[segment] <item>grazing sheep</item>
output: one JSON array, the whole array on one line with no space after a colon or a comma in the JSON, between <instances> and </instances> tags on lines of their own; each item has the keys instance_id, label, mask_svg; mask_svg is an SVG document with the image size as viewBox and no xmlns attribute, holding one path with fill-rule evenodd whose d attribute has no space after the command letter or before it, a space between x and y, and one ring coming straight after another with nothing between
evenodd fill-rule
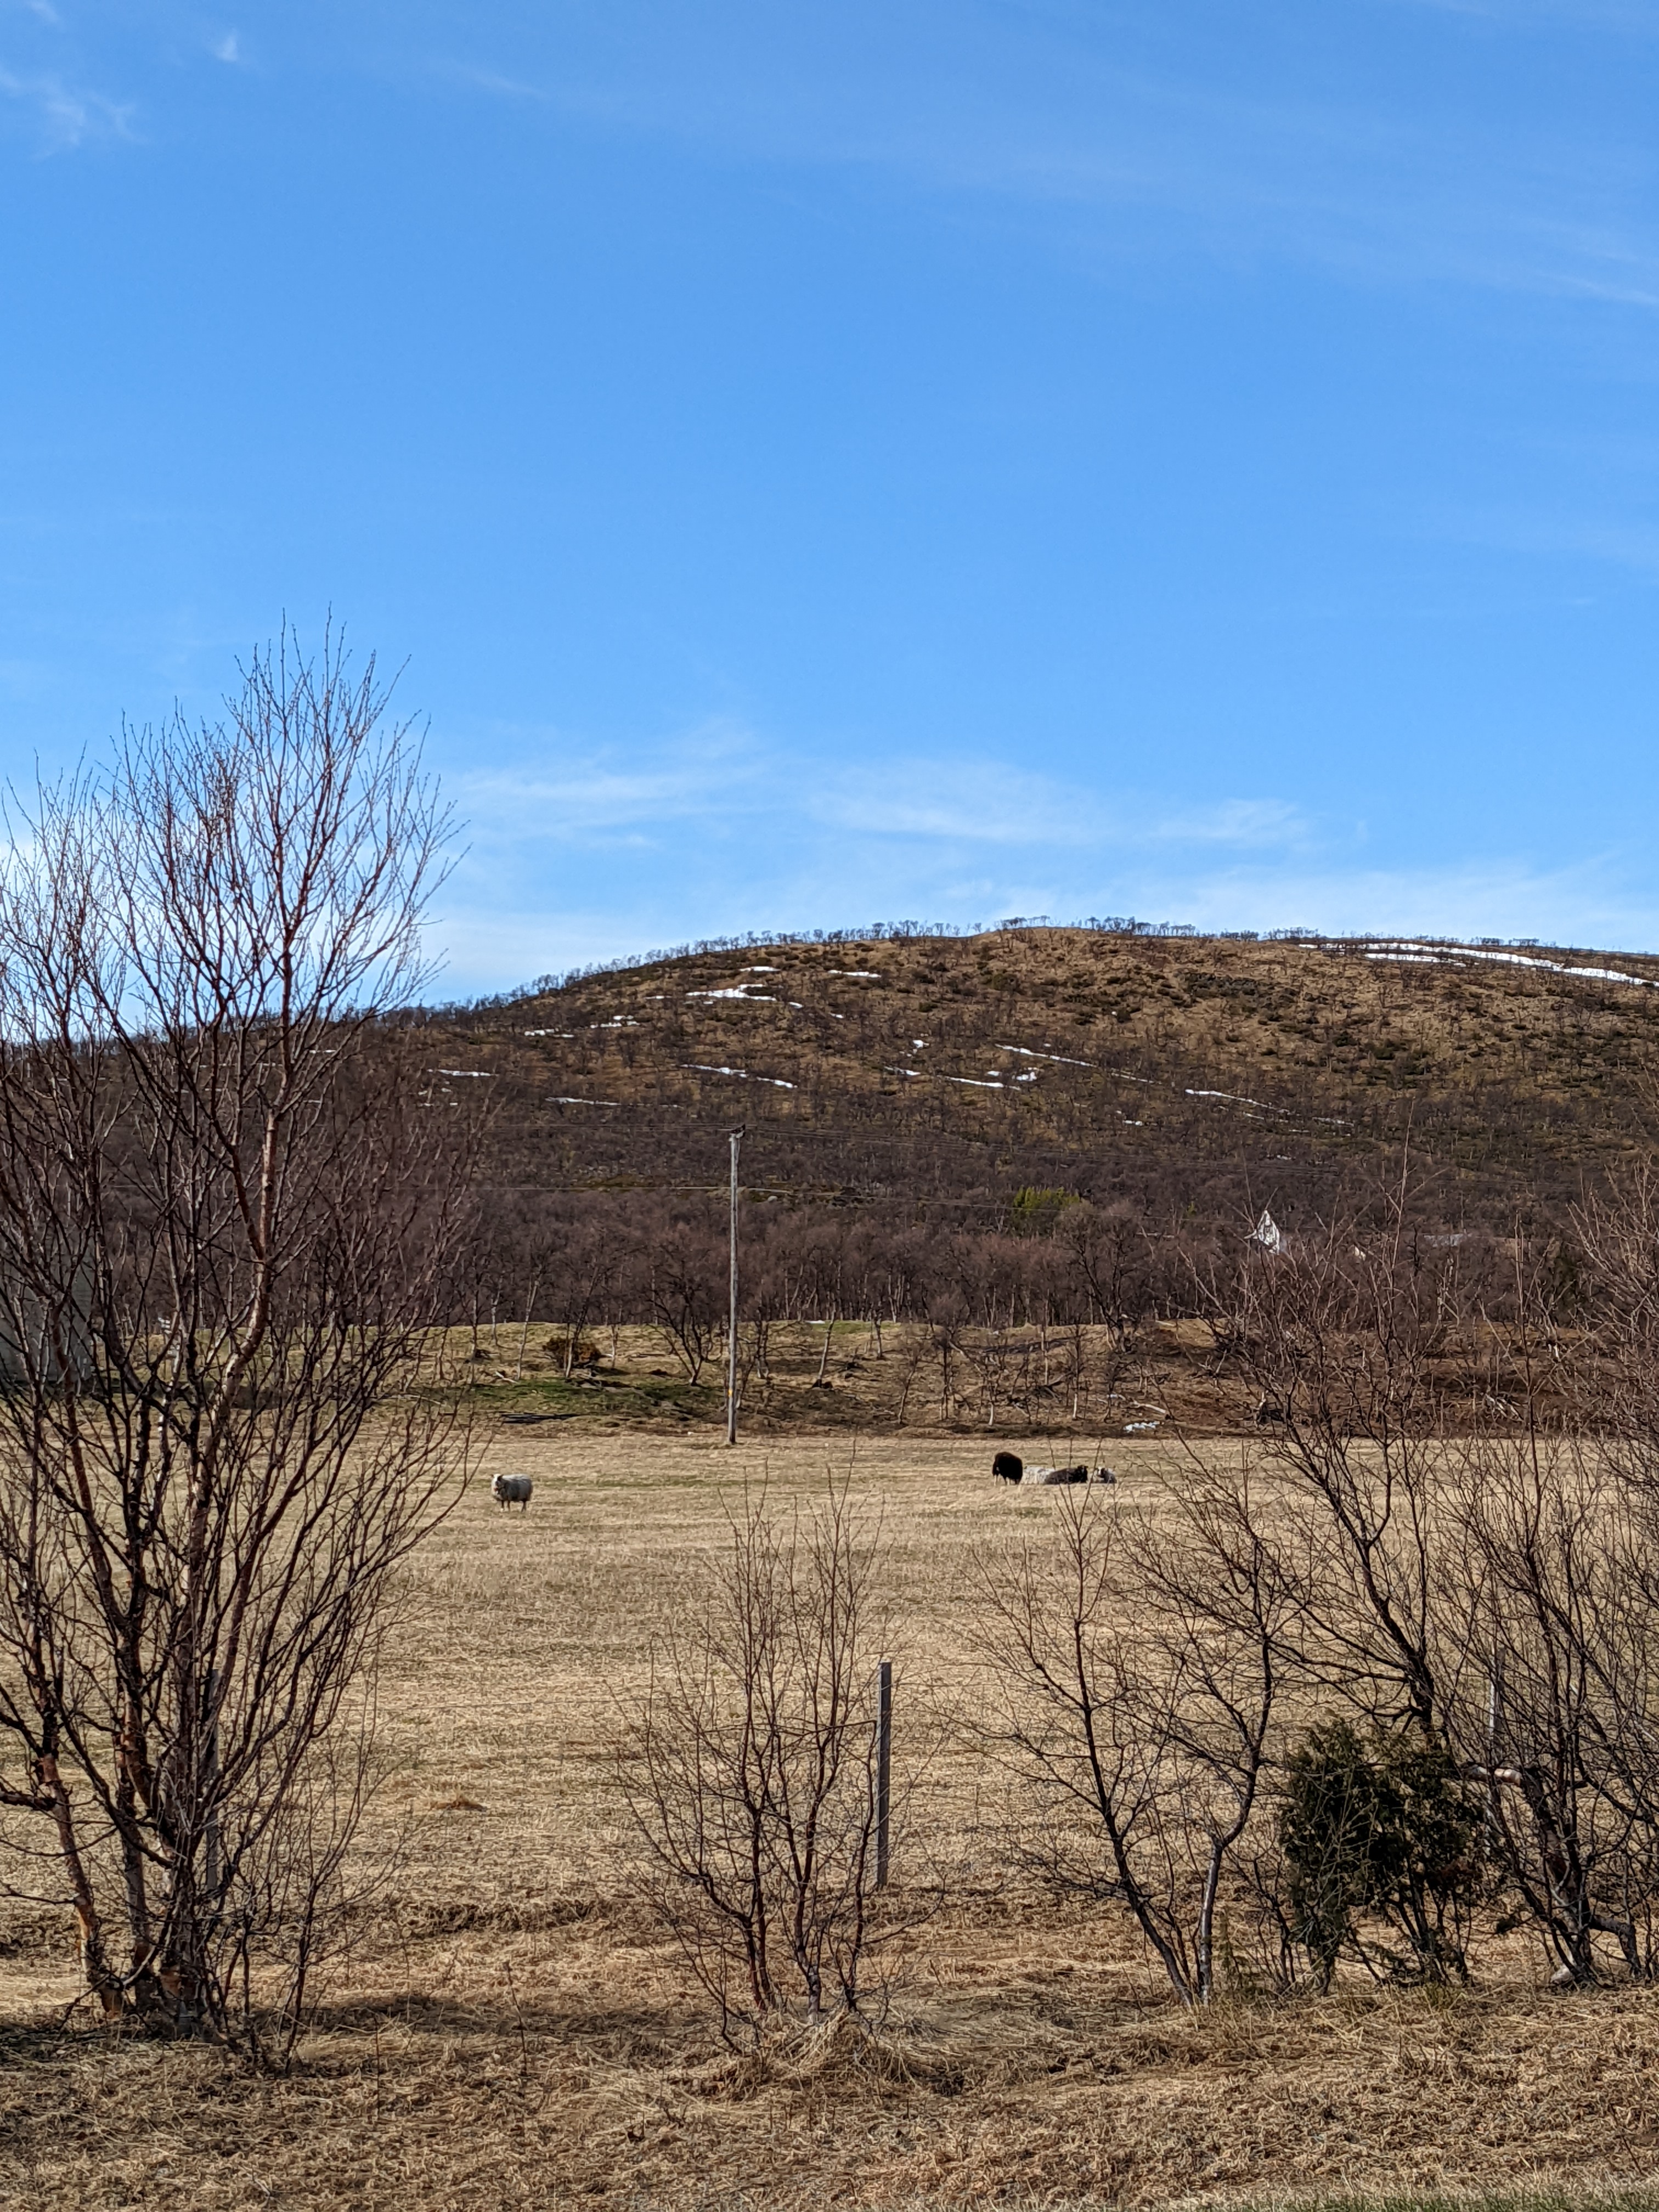
<instances>
[{"instance_id":1,"label":"grazing sheep","mask_svg":"<svg viewBox=\"0 0 1659 2212\"><path fill-rule=\"evenodd\" d=\"M527 1511L532 1492L532 1479L524 1474L507 1474L497 1473L491 1478L490 1493L503 1510L514 1503L519 1504L522 1511Z\"/></svg>"},{"instance_id":2,"label":"grazing sheep","mask_svg":"<svg viewBox=\"0 0 1659 2212\"><path fill-rule=\"evenodd\" d=\"M1091 1470L1086 1465L1061 1468L1025 1465L1017 1454L1004 1450L994 1455L992 1468L994 1479L1034 1486L1055 1486L1077 1483L1116 1484L1115 1472L1104 1467Z\"/></svg>"}]
</instances>

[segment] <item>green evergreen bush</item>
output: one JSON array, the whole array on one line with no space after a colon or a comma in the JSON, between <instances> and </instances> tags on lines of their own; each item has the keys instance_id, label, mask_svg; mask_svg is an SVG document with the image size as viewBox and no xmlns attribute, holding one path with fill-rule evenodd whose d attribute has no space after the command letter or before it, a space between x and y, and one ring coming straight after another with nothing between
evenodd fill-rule
<instances>
[{"instance_id":1,"label":"green evergreen bush","mask_svg":"<svg viewBox=\"0 0 1659 2212\"><path fill-rule=\"evenodd\" d=\"M1480 1797L1462 1778L1446 1747L1414 1729L1359 1729L1346 1719L1313 1728L1288 1761L1279 1817L1291 1927L1325 1989L1345 1952L1376 1973L1403 1982L1467 1981L1468 1920L1486 1885ZM1363 1923L1379 1921L1394 1942L1378 1942Z\"/></svg>"}]
</instances>

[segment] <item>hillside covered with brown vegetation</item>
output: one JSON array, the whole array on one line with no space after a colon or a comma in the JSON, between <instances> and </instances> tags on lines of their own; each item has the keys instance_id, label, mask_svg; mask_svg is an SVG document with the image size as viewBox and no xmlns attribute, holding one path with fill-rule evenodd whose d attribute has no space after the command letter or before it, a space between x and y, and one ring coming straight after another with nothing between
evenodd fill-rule
<instances>
[{"instance_id":1,"label":"hillside covered with brown vegetation","mask_svg":"<svg viewBox=\"0 0 1659 2212\"><path fill-rule=\"evenodd\" d=\"M1042 927L958 939L923 936L764 945L664 958L431 1017L434 1080L444 1090L487 1075L496 1085L496 1174L547 1190L719 1182L726 1128L746 1124L745 1180L803 1195L1007 1204L1019 1188L1066 1182L1092 1197L1224 1178L1297 1192L1406 1140L1469 1206L1509 1216L1518 1198L1558 1202L1631 1145L1659 1055L1659 957L1376 940L1177 937Z\"/></svg>"},{"instance_id":2,"label":"hillside covered with brown vegetation","mask_svg":"<svg viewBox=\"0 0 1659 2212\"><path fill-rule=\"evenodd\" d=\"M1079 1205L1116 1239L1113 1294L1144 1311L1180 1312L1193 1267L1223 1260L1263 1206L1286 1228L1354 1204L1410 1150L1421 1227L1479 1242L1559 1231L1572 1206L1644 1143L1659 1043L1659 957L1490 944L1149 934L1131 929L1012 927L965 939L902 933L700 949L423 1015L432 1101L489 1103L484 1218L452 1317L476 1310L659 1319L660 1255L675 1248L708 1302L719 1303L727 1130L742 1123L745 1232L782 1316L878 1311L925 1317L952 1281L969 1304L993 1277L1009 1316L1111 1319L1096 1268L1032 1289L1035 1249ZM592 1295L570 1279L584 1238L605 1249Z\"/></svg>"}]
</instances>

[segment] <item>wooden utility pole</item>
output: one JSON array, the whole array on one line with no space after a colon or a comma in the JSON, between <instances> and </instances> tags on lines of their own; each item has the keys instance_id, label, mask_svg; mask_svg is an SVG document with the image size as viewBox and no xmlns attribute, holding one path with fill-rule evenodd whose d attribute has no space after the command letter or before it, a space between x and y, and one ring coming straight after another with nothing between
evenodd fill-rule
<instances>
[{"instance_id":1,"label":"wooden utility pole","mask_svg":"<svg viewBox=\"0 0 1659 2212\"><path fill-rule=\"evenodd\" d=\"M733 1447L737 1442L738 1394L737 1370L737 1340L738 1285L738 1219L739 1147L745 1130L742 1127L730 1133L729 1291L726 1444Z\"/></svg>"}]
</instances>

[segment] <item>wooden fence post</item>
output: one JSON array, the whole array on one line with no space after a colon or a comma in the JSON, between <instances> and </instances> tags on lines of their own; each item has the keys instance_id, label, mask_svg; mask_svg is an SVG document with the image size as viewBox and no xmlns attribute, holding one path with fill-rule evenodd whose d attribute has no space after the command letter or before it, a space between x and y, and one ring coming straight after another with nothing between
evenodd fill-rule
<instances>
[{"instance_id":1,"label":"wooden fence post","mask_svg":"<svg viewBox=\"0 0 1659 2212\"><path fill-rule=\"evenodd\" d=\"M892 1697L892 1663L884 1659L879 1667L876 1803L876 1888L884 1888L888 1883L890 1856L890 1769Z\"/></svg>"},{"instance_id":2,"label":"wooden fence post","mask_svg":"<svg viewBox=\"0 0 1659 2212\"><path fill-rule=\"evenodd\" d=\"M203 1887L216 1914L222 1879L219 1810L213 1793L216 1792L219 1768L219 1735L218 1715L220 1676L217 1668L208 1668L205 1686L205 1726L200 1778L210 1796L210 1807L206 1816L204 1836Z\"/></svg>"}]
</instances>

